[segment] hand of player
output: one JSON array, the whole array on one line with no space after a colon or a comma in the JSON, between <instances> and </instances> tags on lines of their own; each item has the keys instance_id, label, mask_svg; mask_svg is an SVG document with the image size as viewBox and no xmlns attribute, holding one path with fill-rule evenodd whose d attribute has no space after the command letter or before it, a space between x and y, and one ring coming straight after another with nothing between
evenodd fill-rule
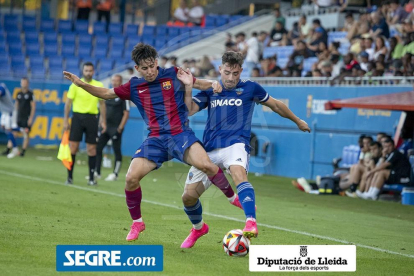
<instances>
[{"instance_id":1,"label":"hand of player","mask_svg":"<svg viewBox=\"0 0 414 276\"><path fill-rule=\"evenodd\" d=\"M82 81L75 75L69 72L65 71L63 71L64 77L69 80L77 86L79 86L79 85Z\"/></svg>"},{"instance_id":2,"label":"hand of player","mask_svg":"<svg viewBox=\"0 0 414 276\"><path fill-rule=\"evenodd\" d=\"M69 125L68 121L65 120L63 126L64 131L69 130L70 129L70 125Z\"/></svg>"},{"instance_id":3,"label":"hand of player","mask_svg":"<svg viewBox=\"0 0 414 276\"><path fill-rule=\"evenodd\" d=\"M105 133L107 128L106 123L102 122L101 123L101 129L102 127L101 133Z\"/></svg>"},{"instance_id":4,"label":"hand of player","mask_svg":"<svg viewBox=\"0 0 414 276\"><path fill-rule=\"evenodd\" d=\"M215 81L212 83L213 93L221 93L223 88L222 87L219 81Z\"/></svg>"},{"instance_id":5,"label":"hand of player","mask_svg":"<svg viewBox=\"0 0 414 276\"><path fill-rule=\"evenodd\" d=\"M193 76L191 72L188 68L185 70L179 67L178 69L177 76L180 81L184 83L184 85L189 86L193 84Z\"/></svg>"},{"instance_id":6,"label":"hand of player","mask_svg":"<svg viewBox=\"0 0 414 276\"><path fill-rule=\"evenodd\" d=\"M310 134L311 130L308 125L304 120L300 120L297 125L300 130L304 132L309 132Z\"/></svg>"}]
</instances>

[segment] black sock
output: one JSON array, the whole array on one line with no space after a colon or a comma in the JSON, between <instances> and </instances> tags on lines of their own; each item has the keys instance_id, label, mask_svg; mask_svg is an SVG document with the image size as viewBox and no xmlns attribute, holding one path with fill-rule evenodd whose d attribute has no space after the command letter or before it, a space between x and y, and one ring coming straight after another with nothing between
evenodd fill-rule
<instances>
[{"instance_id":1,"label":"black sock","mask_svg":"<svg viewBox=\"0 0 414 276\"><path fill-rule=\"evenodd\" d=\"M96 165L96 156L88 156L89 172L89 180L92 181L94 180L94 173Z\"/></svg>"},{"instance_id":2,"label":"black sock","mask_svg":"<svg viewBox=\"0 0 414 276\"><path fill-rule=\"evenodd\" d=\"M2 153L5 155L9 154L11 150L12 149L7 147L5 151Z\"/></svg>"},{"instance_id":3,"label":"black sock","mask_svg":"<svg viewBox=\"0 0 414 276\"><path fill-rule=\"evenodd\" d=\"M22 156L24 156L26 149L22 149L21 153L19 154Z\"/></svg>"},{"instance_id":4,"label":"black sock","mask_svg":"<svg viewBox=\"0 0 414 276\"><path fill-rule=\"evenodd\" d=\"M356 192L358 184L354 183L350 186L351 193L352 192Z\"/></svg>"},{"instance_id":5,"label":"black sock","mask_svg":"<svg viewBox=\"0 0 414 276\"><path fill-rule=\"evenodd\" d=\"M70 171L69 169L68 172L68 179L73 179L73 172L75 164L76 155L72 155L74 154L70 155L72 156L72 163Z\"/></svg>"}]
</instances>

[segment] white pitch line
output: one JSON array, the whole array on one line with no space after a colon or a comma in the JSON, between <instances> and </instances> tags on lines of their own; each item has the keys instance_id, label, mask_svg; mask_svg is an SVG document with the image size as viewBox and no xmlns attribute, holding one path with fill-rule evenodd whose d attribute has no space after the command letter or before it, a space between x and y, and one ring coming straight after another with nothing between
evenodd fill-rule
<instances>
[{"instance_id":1,"label":"white pitch line","mask_svg":"<svg viewBox=\"0 0 414 276\"><path fill-rule=\"evenodd\" d=\"M302 231L294 230L277 226L260 223L256 223L260 226L264 227L283 231L291 233L313 237L336 242L344 244L353 244L359 247L369 249L375 251L397 255L398 255L414 259L414 255L406 254L385 249L375 247L334 238L310 233ZM0 173L8 175L46 183L64 186L66 187L78 189L93 192L124 198L125 198L125 195L95 189L86 187L71 185L66 185L60 182L31 176L26 176L21 174L8 172L6 171L0 170ZM202 213L206 215L233 221L240 222L244 223L246 221L240 219L207 212ZM171 205L143 199L142 201L146 203L175 209L182 210L182 207Z\"/></svg>"}]
</instances>

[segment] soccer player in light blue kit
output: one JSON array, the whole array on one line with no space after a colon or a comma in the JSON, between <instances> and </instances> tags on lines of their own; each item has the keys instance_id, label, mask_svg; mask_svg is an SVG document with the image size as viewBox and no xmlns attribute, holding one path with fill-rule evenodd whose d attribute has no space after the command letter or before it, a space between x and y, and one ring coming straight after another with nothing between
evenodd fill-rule
<instances>
[{"instance_id":1,"label":"soccer player in light blue kit","mask_svg":"<svg viewBox=\"0 0 414 276\"><path fill-rule=\"evenodd\" d=\"M12 131L18 128L16 120L16 113L11 94L4 83L0 83L0 111L1 115L0 122L1 128L4 129L8 138L8 144L6 150L1 155L7 155L8 158L11 158L19 154L16 141Z\"/></svg>"},{"instance_id":2,"label":"soccer player in light blue kit","mask_svg":"<svg viewBox=\"0 0 414 276\"><path fill-rule=\"evenodd\" d=\"M258 84L249 80L240 80L240 75L242 71L243 58L240 53L229 51L223 55L220 68L222 93L213 93L213 89L202 91L196 95L188 108L190 116L203 109L208 108L208 118L203 137L203 143L208 155L214 164L229 171L237 188L238 196L246 216L246 223L243 233L247 238L257 237L258 233L256 220L255 199L255 193L253 187L247 178L250 147L251 122L254 107L256 103L265 105L278 114L293 121L301 131L311 132L306 122L300 119L282 102L273 98ZM193 226L190 235L183 241L181 248L191 248L202 235L205 224L202 219L202 209L199 197L212 184L206 174L192 166L188 174L182 199L185 207L192 206L191 211L185 210ZM192 81L192 77L189 73L184 83L189 85ZM186 97L192 96L186 93Z\"/></svg>"}]
</instances>

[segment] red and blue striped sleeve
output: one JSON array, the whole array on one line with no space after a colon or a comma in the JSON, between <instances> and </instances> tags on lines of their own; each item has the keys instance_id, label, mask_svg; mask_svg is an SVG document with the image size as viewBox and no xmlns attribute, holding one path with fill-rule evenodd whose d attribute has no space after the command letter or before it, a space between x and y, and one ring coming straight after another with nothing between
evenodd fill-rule
<instances>
[{"instance_id":1,"label":"red and blue striped sleeve","mask_svg":"<svg viewBox=\"0 0 414 276\"><path fill-rule=\"evenodd\" d=\"M114 90L116 94L120 99L125 100L130 100L131 98L131 94L130 81L128 81L128 82L118 87L114 88Z\"/></svg>"}]
</instances>

